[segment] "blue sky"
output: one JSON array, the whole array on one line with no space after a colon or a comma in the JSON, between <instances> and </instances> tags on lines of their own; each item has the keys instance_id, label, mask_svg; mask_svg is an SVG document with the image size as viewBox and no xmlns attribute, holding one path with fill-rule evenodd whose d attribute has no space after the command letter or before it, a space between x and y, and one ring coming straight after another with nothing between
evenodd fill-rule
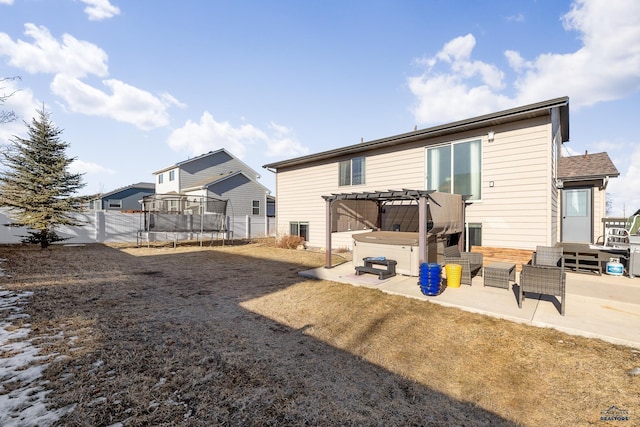
<instances>
[{"instance_id":1,"label":"blue sky","mask_svg":"<svg viewBox=\"0 0 640 427\"><path fill-rule=\"evenodd\" d=\"M44 105L70 145L68 153L77 158L73 168L85 173L86 194L105 192L137 182L153 180L152 172L186 159L224 147L262 174L261 183L275 193L275 176L263 164L389 136L436 125L566 95L570 97L570 142L565 144L564 155L607 151L622 175L609 184L614 215L629 215L640 207L640 148L638 130L640 106L640 3L636 0L499 0L484 2L465 0L308 0L266 1L170 0L0 0L0 77L20 76L22 80L1 82L0 95L15 92L2 107L16 112L22 120L0 126L0 144L6 143L12 135L22 135L36 110Z\"/></svg>"}]
</instances>

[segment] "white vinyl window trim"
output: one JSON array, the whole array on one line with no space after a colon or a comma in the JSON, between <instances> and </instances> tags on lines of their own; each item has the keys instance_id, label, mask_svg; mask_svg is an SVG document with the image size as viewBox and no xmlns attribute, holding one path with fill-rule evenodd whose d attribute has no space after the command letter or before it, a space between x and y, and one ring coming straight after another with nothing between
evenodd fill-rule
<instances>
[{"instance_id":1,"label":"white vinyl window trim","mask_svg":"<svg viewBox=\"0 0 640 427\"><path fill-rule=\"evenodd\" d=\"M453 193L465 195L470 195L469 200L481 200L482 164L482 143L480 138L472 140L463 141L427 148L425 152L426 176L426 189L449 193Z\"/></svg>"},{"instance_id":2,"label":"white vinyl window trim","mask_svg":"<svg viewBox=\"0 0 640 427\"><path fill-rule=\"evenodd\" d=\"M346 186L361 185L365 183L365 156L360 156L348 160L340 161L339 164L339 186Z\"/></svg>"}]
</instances>

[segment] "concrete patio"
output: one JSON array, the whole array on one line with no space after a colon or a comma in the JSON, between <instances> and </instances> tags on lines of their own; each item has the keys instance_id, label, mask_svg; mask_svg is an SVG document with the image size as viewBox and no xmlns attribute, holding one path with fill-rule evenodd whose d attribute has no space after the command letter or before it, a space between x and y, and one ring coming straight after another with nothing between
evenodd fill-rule
<instances>
[{"instance_id":1,"label":"concrete patio","mask_svg":"<svg viewBox=\"0 0 640 427\"><path fill-rule=\"evenodd\" d=\"M427 296L422 294L418 283L419 278L399 275L383 280L372 274L355 275L355 268L351 261L329 268L322 267L304 271L299 273L302 277L346 283L352 285L378 289L386 293L404 296L446 306L535 326L552 328L571 334L600 339L616 344L640 348L640 278L631 279L625 276L613 276L567 272L567 288L565 316L559 314L559 301L554 297L528 294L521 309L518 307L517 294L512 282L509 289L504 289L484 286L483 277L475 277L471 285L462 285L458 288L446 288L438 296ZM516 276L516 284L518 280L519 272Z\"/></svg>"}]
</instances>

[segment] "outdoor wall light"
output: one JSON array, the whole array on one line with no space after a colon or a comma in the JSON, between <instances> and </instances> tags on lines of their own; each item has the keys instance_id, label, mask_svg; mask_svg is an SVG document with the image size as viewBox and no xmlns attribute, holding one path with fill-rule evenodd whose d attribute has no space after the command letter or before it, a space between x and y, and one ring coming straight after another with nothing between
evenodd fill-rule
<instances>
[{"instance_id":1,"label":"outdoor wall light","mask_svg":"<svg viewBox=\"0 0 640 427\"><path fill-rule=\"evenodd\" d=\"M488 142L490 143L494 141L495 133L494 131L489 131L487 137L488 135Z\"/></svg>"},{"instance_id":2,"label":"outdoor wall light","mask_svg":"<svg viewBox=\"0 0 640 427\"><path fill-rule=\"evenodd\" d=\"M489 181L489 187L494 187L494 181Z\"/></svg>"}]
</instances>

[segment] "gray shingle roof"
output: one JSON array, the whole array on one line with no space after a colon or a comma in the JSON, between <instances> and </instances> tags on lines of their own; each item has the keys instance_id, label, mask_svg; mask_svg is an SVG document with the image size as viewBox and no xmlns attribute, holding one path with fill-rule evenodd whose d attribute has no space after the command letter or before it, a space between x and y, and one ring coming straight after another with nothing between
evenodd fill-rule
<instances>
[{"instance_id":1,"label":"gray shingle roof","mask_svg":"<svg viewBox=\"0 0 640 427\"><path fill-rule=\"evenodd\" d=\"M579 179L607 177L618 177L620 174L606 152L598 153L589 153L585 152L585 154L574 156L560 158L558 164L558 178L565 179Z\"/></svg>"}]
</instances>

